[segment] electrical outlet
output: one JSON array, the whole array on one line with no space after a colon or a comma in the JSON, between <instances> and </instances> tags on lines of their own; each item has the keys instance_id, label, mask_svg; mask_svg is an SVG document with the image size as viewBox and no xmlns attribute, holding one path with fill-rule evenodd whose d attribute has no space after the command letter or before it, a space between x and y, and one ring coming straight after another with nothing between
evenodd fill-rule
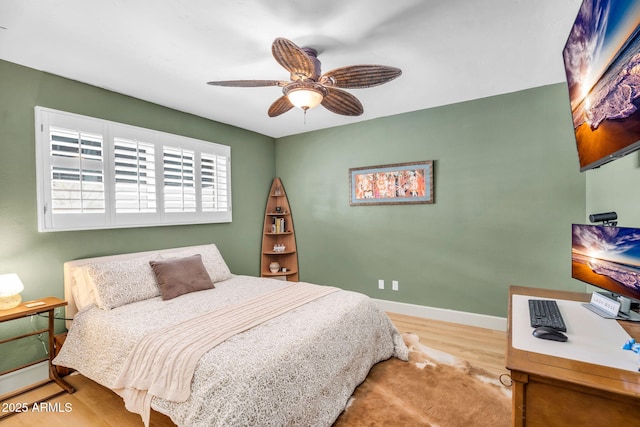
<instances>
[{"instance_id":1,"label":"electrical outlet","mask_svg":"<svg viewBox=\"0 0 640 427\"><path fill-rule=\"evenodd\" d=\"M399 290L398 287L399 284L397 280L393 280L392 283L392 289L393 291L397 291Z\"/></svg>"},{"instance_id":2,"label":"electrical outlet","mask_svg":"<svg viewBox=\"0 0 640 427\"><path fill-rule=\"evenodd\" d=\"M383 290L384 290L385 285L384 284L384 280L380 279L379 281L378 279L378 289Z\"/></svg>"}]
</instances>

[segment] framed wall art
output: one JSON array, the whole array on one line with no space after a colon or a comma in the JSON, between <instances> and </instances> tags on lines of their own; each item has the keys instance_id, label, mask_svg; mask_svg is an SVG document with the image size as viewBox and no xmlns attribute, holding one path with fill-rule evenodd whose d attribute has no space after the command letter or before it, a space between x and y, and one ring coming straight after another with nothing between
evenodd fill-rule
<instances>
[{"instance_id":1,"label":"framed wall art","mask_svg":"<svg viewBox=\"0 0 640 427\"><path fill-rule=\"evenodd\" d=\"M350 188L350 205L354 206L369 205L398 204L427 204L434 203L433 160L425 161L354 168L349 168Z\"/></svg>"}]
</instances>

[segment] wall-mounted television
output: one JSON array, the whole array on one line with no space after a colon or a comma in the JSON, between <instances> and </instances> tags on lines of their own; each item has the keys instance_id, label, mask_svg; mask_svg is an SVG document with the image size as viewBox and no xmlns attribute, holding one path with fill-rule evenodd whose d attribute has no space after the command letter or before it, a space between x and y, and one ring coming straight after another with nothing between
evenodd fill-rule
<instances>
[{"instance_id":1,"label":"wall-mounted television","mask_svg":"<svg viewBox=\"0 0 640 427\"><path fill-rule=\"evenodd\" d=\"M640 148L640 0L583 0L563 51L563 55L579 161L580 171L595 168Z\"/></svg>"},{"instance_id":2,"label":"wall-mounted television","mask_svg":"<svg viewBox=\"0 0 640 427\"><path fill-rule=\"evenodd\" d=\"M597 225L590 225L572 224L572 277L617 295L621 295L634 300L640 300L640 229L634 228Z\"/></svg>"}]
</instances>

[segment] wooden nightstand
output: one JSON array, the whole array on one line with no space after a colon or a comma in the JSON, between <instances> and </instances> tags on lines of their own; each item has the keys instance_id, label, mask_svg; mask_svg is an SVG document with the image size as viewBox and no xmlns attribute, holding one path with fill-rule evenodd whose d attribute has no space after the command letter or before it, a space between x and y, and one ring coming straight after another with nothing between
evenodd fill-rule
<instances>
[{"instance_id":1,"label":"wooden nightstand","mask_svg":"<svg viewBox=\"0 0 640 427\"><path fill-rule=\"evenodd\" d=\"M54 355L54 309L66 306L67 302L55 297L47 297L42 299L33 301L27 301L12 309L0 311L0 323L35 315L47 313L48 317L48 327L43 329L2 340L0 340L0 344L44 333L48 333L48 357L34 361L0 373L1 376L44 361L48 361L49 379L41 381L20 389L12 393L0 396L0 401L4 401L35 389L49 383L54 382L63 389L59 391L35 402L30 403L29 406L38 403L46 401L54 397L64 393L72 393L76 390L60 377L52 362ZM10 412L0 414L0 420L15 413Z\"/></svg>"}]
</instances>

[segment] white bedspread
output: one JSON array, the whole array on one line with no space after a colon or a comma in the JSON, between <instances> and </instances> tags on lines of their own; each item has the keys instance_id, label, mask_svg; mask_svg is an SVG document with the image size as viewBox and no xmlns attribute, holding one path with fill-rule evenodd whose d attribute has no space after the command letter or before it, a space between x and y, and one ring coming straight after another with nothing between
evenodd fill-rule
<instances>
[{"instance_id":1,"label":"white bedspread","mask_svg":"<svg viewBox=\"0 0 640 427\"><path fill-rule=\"evenodd\" d=\"M354 292L340 291L323 297L232 337L205 353L198 363L191 386L191 397L180 403L154 398L152 408L169 415L178 426L237 426L254 425L329 426L338 417L356 386L363 381L369 370L375 363L393 356L406 360L408 352L399 334L386 315L366 296ZM217 283L215 289L188 294L169 301L162 301L159 297L130 304L107 311L93 308L77 314L64 345L54 363L73 368L89 378L113 389L129 354L139 340L148 333L263 294L287 286L287 282L244 276L236 276L229 280Z\"/></svg>"}]
</instances>

